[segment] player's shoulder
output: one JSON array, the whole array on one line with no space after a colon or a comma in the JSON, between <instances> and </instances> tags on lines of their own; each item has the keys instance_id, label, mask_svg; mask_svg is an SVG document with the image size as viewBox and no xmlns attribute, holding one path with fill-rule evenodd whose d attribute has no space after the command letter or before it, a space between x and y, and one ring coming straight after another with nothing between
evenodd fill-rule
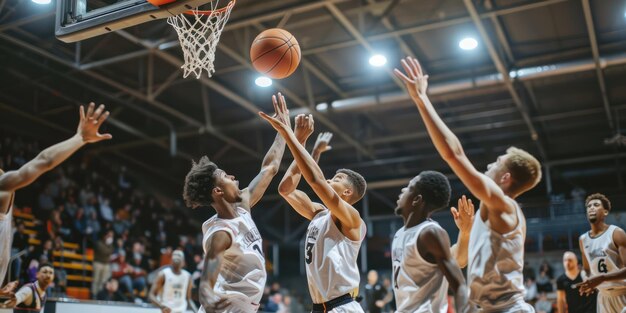
<instances>
[{"instance_id":1,"label":"player's shoulder","mask_svg":"<svg viewBox=\"0 0 626 313\"><path fill-rule=\"evenodd\" d=\"M612 225L614 229L612 234L613 240L617 245L626 247L626 232L621 228L615 225Z\"/></svg>"}]
</instances>

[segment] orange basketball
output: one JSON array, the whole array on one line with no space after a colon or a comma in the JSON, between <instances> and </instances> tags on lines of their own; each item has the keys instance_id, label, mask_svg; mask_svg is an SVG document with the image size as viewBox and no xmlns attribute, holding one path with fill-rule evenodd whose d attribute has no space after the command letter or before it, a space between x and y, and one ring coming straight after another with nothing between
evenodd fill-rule
<instances>
[{"instance_id":1,"label":"orange basketball","mask_svg":"<svg viewBox=\"0 0 626 313\"><path fill-rule=\"evenodd\" d=\"M264 31L257 36L251 46L250 55L252 63L255 69L262 74L274 79L280 79L288 77L295 71L299 64L301 56L300 46L294 36L285 30L277 28L273 28Z\"/></svg>"}]
</instances>

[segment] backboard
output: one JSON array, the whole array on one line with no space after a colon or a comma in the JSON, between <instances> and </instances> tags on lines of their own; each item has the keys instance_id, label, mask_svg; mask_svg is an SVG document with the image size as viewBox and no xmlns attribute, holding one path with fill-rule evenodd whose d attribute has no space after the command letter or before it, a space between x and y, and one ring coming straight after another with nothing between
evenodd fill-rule
<instances>
[{"instance_id":1,"label":"backboard","mask_svg":"<svg viewBox=\"0 0 626 313\"><path fill-rule=\"evenodd\" d=\"M59 40L69 43L86 39L153 20L174 16L212 1L213 0L174 0L160 7L154 6L146 0L57 0L57 9L55 33Z\"/></svg>"}]
</instances>

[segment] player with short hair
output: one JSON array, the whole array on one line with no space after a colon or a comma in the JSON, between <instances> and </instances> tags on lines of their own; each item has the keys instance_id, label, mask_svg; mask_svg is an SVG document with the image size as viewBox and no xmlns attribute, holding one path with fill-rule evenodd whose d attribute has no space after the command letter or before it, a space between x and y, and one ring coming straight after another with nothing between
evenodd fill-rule
<instances>
[{"instance_id":1,"label":"player with short hair","mask_svg":"<svg viewBox=\"0 0 626 313\"><path fill-rule=\"evenodd\" d=\"M436 222L430 218L433 213L448 205L452 193L448 179L443 174L433 171L423 171L411 180L407 186L403 188L398 200L395 214L403 218L404 226L397 231L392 242L393 287L398 313L427 312L448 312L447 292L449 284L454 293L456 312L462 312L466 309L468 297L467 287L460 268L450 250L450 243L447 232ZM473 211L473 206L464 196L459 202L459 208L463 217L471 220Z\"/></svg>"},{"instance_id":2,"label":"player with short hair","mask_svg":"<svg viewBox=\"0 0 626 313\"><path fill-rule=\"evenodd\" d=\"M183 268L185 259L184 254L181 250L175 250L172 254L172 265L161 270L151 288L149 294L149 298L151 302L160 308L163 313L184 313L189 305L195 313L197 310L191 298L192 281L190 273Z\"/></svg>"},{"instance_id":3,"label":"player with short hair","mask_svg":"<svg viewBox=\"0 0 626 313\"><path fill-rule=\"evenodd\" d=\"M583 267L588 279L578 285L581 294L590 294L598 288L597 303L597 312L626 312L626 234L624 230L614 225L604 223L611 209L611 203L605 195L596 192L586 198L587 217L592 230L580 236L579 242L582 253Z\"/></svg>"},{"instance_id":4,"label":"player with short hair","mask_svg":"<svg viewBox=\"0 0 626 313\"><path fill-rule=\"evenodd\" d=\"M205 156L193 165L186 177L183 196L187 206L194 208L201 206L212 206L216 214L203 223L203 246L205 255L199 289L200 312L218 312L241 313L257 312L267 277L264 256L262 252L262 238L251 216L251 210L260 200L273 178L278 172L286 141L278 134L263 160L261 170L246 188L240 190L239 183L233 175L228 174ZM290 116L281 93L272 97L274 108L277 116L288 119Z\"/></svg>"},{"instance_id":5,"label":"player with short hair","mask_svg":"<svg viewBox=\"0 0 626 313\"><path fill-rule=\"evenodd\" d=\"M365 179L359 174L349 169L339 169L332 179L327 180L313 157L306 151L303 144L312 131L312 116L300 116L296 121L297 136L291 128L288 116L271 117L260 111L261 116L271 124L286 141L294 159L279 187L279 192L299 214L310 220L305 239L305 264L310 294L313 301L313 312L331 312L335 313L352 312L362 312L362 307L353 299L358 293L360 277L357 261L359 250L366 233L366 227L358 211L352 206L363 197L366 189ZM296 189L302 174L322 203L313 202L305 193ZM302 125L311 123L308 131L301 132Z\"/></svg>"}]
</instances>

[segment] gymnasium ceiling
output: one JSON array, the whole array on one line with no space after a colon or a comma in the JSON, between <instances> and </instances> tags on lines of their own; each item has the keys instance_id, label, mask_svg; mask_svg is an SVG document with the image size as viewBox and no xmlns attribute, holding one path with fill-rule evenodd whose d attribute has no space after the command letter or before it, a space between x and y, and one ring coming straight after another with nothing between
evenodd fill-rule
<instances>
[{"instance_id":1,"label":"gymnasium ceiling","mask_svg":"<svg viewBox=\"0 0 626 313\"><path fill-rule=\"evenodd\" d=\"M436 154L414 107L390 73L403 55L415 55L430 76L432 99L444 119L459 136L471 160L482 170L511 144L529 150L547 166L553 191L568 193L573 186L608 192L624 190L620 164L625 154L623 146L604 142L622 131L626 106L626 1L549 0L545 1L499 0L238 0L219 45L214 78L184 78L178 69L183 58L174 32L164 19L69 45L54 38L54 5L38 6L27 0L5 0L0 15L0 121L4 127L53 143L74 131L77 104L92 101L107 104L112 113L108 126L115 140L87 148L107 158L119 159L160 187L177 196L191 160L205 154L244 182L257 173L262 158L276 133L256 116L257 110L271 111L271 93L284 92L292 112L315 111L316 131L334 131L333 150L322 157L322 166L328 176L343 166L362 172L381 200L372 213L388 213L386 208L409 178L428 168L452 173ZM296 73L266 89L254 86L255 75L248 58L250 42L262 30L280 25L298 38L304 57ZM373 51L383 52L389 61L387 69L373 68L366 62ZM458 41L468 35L478 39L478 48L469 52L459 49ZM546 180L530 196L545 199L549 185ZM177 156L170 156L170 134L176 133Z\"/></svg>"}]
</instances>

